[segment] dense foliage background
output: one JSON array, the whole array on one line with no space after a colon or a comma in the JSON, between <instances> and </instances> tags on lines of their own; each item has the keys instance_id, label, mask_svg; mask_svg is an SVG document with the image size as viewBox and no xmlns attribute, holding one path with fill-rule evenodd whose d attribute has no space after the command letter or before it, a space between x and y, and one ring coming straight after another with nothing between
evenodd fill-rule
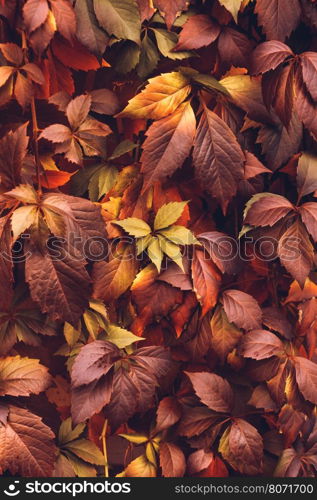
<instances>
[{"instance_id":1,"label":"dense foliage background","mask_svg":"<svg viewBox=\"0 0 317 500\"><path fill-rule=\"evenodd\" d=\"M0 469L4 475L37 476L220 476L237 475L315 476L317 468L317 353L316 348L317 282L315 248L317 237L317 37L317 6L314 0L0 0L0 237Z\"/></svg>"}]
</instances>

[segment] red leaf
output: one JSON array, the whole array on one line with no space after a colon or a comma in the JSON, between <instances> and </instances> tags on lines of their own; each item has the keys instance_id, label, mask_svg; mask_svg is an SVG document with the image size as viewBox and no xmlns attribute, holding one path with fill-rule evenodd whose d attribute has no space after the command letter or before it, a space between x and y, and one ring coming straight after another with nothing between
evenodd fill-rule
<instances>
[{"instance_id":1,"label":"red leaf","mask_svg":"<svg viewBox=\"0 0 317 500\"><path fill-rule=\"evenodd\" d=\"M252 54L250 73L256 75L265 73L276 68L289 57L294 55L291 49L285 44L276 40L271 40L258 45Z\"/></svg>"},{"instance_id":2,"label":"red leaf","mask_svg":"<svg viewBox=\"0 0 317 500\"><path fill-rule=\"evenodd\" d=\"M100 64L97 58L92 54L82 45L77 41L73 40L72 45L67 41L57 37L55 37L51 44L52 50L57 59L61 62L67 67L77 70L89 71L90 70L96 70L100 68Z\"/></svg>"},{"instance_id":3,"label":"red leaf","mask_svg":"<svg viewBox=\"0 0 317 500\"><path fill-rule=\"evenodd\" d=\"M175 424L181 417L182 413L182 409L180 404L175 397L166 397L160 401L157 411L157 421L156 430L161 431L169 428Z\"/></svg>"},{"instance_id":4,"label":"red leaf","mask_svg":"<svg viewBox=\"0 0 317 500\"><path fill-rule=\"evenodd\" d=\"M233 403L233 393L231 388L227 381L221 377L213 373L203 372L185 372L192 384L196 394L202 402L212 410L218 412L227 413L231 411Z\"/></svg>"},{"instance_id":5,"label":"red leaf","mask_svg":"<svg viewBox=\"0 0 317 500\"><path fill-rule=\"evenodd\" d=\"M160 12L163 16L165 20L166 24L169 30L171 28L177 16L183 11L188 9L188 0L174 0L172 3L168 0L154 0L154 6L158 8Z\"/></svg>"},{"instance_id":6,"label":"red leaf","mask_svg":"<svg viewBox=\"0 0 317 500\"><path fill-rule=\"evenodd\" d=\"M308 202L306 203L305 203L299 207L299 212L301 216L301 218L306 227L306 228L313 238L316 243L317 239L317 206L316 202Z\"/></svg>"},{"instance_id":7,"label":"red leaf","mask_svg":"<svg viewBox=\"0 0 317 500\"><path fill-rule=\"evenodd\" d=\"M302 69L302 74L303 80L310 94L315 102L317 99L317 87L316 83L317 69L317 56L316 52L305 52L300 56L300 60Z\"/></svg>"},{"instance_id":8,"label":"red leaf","mask_svg":"<svg viewBox=\"0 0 317 500\"><path fill-rule=\"evenodd\" d=\"M164 477L181 477L184 475L186 467L186 463L184 454L180 448L174 444L169 442L163 442L160 446L160 463L162 471Z\"/></svg>"},{"instance_id":9,"label":"red leaf","mask_svg":"<svg viewBox=\"0 0 317 500\"><path fill-rule=\"evenodd\" d=\"M307 359L302 357L296 356L294 359L295 370L296 374L296 380L300 390L303 395L305 399L313 403L313 404L317 404L317 364Z\"/></svg>"},{"instance_id":10,"label":"red leaf","mask_svg":"<svg viewBox=\"0 0 317 500\"><path fill-rule=\"evenodd\" d=\"M238 31L228 27L222 28L222 30L220 35L218 39L218 48L221 60L228 66L232 65L238 67L248 67L249 57L253 47L251 41L243 34Z\"/></svg>"},{"instance_id":11,"label":"red leaf","mask_svg":"<svg viewBox=\"0 0 317 500\"><path fill-rule=\"evenodd\" d=\"M269 39L284 41L286 37L288 37L298 24L301 12L300 5L298 0L257 0L255 10L258 15L258 23L263 27L267 37Z\"/></svg>"},{"instance_id":12,"label":"red leaf","mask_svg":"<svg viewBox=\"0 0 317 500\"><path fill-rule=\"evenodd\" d=\"M239 351L242 356L247 357L259 360L267 358L275 355L280 356L285 353L283 345L279 338L271 332L264 330L253 330L253 331L246 333L243 337L241 342L239 346Z\"/></svg>"},{"instance_id":13,"label":"red leaf","mask_svg":"<svg viewBox=\"0 0 317 500\"><path fill-rule=\"evenodd\" d=\"M220 32L220 26L206 15L202 14L190 16L184 25L179 37L178 44L174 47L173 51L198 49L204 46L209 45L216 40Z\"/></svg>"},{"instance_id":14,"label":"red leaf","mask_svg":"<svg viewBox=\"0 0 317 500\"><path fill-rule=\"evenodd\" d=\"M247 330L258 328L261 324L262 312L256 300L250 295L239 290L226 290L223 294L223 302L224 308L230 322L235 323L240 328Z\"/></svg>"},{"instance_id":15,"label":"red leaf","mask_svg":"<svg viewBox=\"0 0 317 500\"><path fill-rule=\"evenodd\" d=\"M208 311L214 307L217 301L221 277L216 267L210 258L206 257L203 251L195 249L192 264L192 270L193 288L196 294L197 298L200 302L202 306L202 314L205 315Z\"/></svg>"},{"instance_id":16,"label":"red leaf","mask_svg":"<svg viewBox=\"0 0 317 500\"><path fill-rule=\"evenodd\" d=\"M49 11L47 0L28 0L23 7L23 15L25 23L29 32L32 32L44 23L48 15Z\"/></svg>"},{"instance_id":17,"label":"red leaf","mask_svg":"<svg viewBox=\"0 0 317 500\"><path fill-rule=\"evenodd\" d=\"M255 226L272 226L277 223L280 219L284 217L294 209L293 205L284 197L276 194L266 193L261 193L253 197L246 209L246 214L244 222Z\"/></svg>"},{"instance_id":18,"label":"red leaf","mask_svg":"<svg viewBox=\"0 0 317 500\"><path fill-rule=\"evenodd\" d=\"M69 0L53 0L51 3L52 12L53 12L59 32L67 39L72 42L76 32L76 18L74 10Z\"/></svg>"}]
</instances>

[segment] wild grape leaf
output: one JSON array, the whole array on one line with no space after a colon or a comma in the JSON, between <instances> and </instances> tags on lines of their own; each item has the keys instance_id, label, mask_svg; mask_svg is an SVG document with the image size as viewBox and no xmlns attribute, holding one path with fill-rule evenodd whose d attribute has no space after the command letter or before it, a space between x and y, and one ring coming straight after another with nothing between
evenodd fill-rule
<instances>
[{"instance_id":1,"label":"wild grape leaf","mask_svg":"<svg viewBox=\"0 0 317 500\"><path fill-rule=\"evenodd\" d=\"M212 452L209 452L202 449L200 449L190 454L187 461L187 469L190 475L191 474L196 474L201 471L207 469L213 459L214 456Z\"/></svg>"},{"instance_id":2,"label":"wild grape leaf","mask_svg":"<svg viewBox=\"0 0 317 500\"><path fill-rule=\"evenodd\" d=\"M178 446L173 443L169 442L163 442L160 446L159 452L160 456L160 464L162 469L162 473L164 477L181 477L184 475L186 468L186 462L184 454L182 450Z\"/></svg>"},{"instance_id":3,"label":"wild grape leaf","mask_svg":"<svg viewBox=\"0 0 317 500\"><path fill-rule=\"evenodd\" d=\"M243 173L244 155L236 138L226 123L214 113L205 107L204 108L197 131L194 146L193 158L196 171L196 175L202 186L216 198L220 202L223 212L225 213L229 202L236 192L238 183L243 177Z\"/></svg>"},{"instance_id":4,"label":"wild grape leaf","mask_svg":"<svg viewBox=\"0 0 317 500\"><path fill-rule=\"evenodd\" d=\"M137 262L135 258L134 251L130 245L126 245L121 252L116 255L108 262L101 261L94 264L92 277L93 281L93 296L107 302L115 300L129 288L135 278L137 271Z\"/></svg>"},{"instance_id":5,"label":"wild grape leaf","mask_svg":"<svg viewBox=\"0 0 317 500\"><path fill-rule=\"evenodd\" d=\"M170 202L163 205L159 208L156 214L154 221L154 230L159 231L167 228L171 226L178 221L182 214L183 214L184 210L188 203L187 200L183 202Z\"/></svg>"},{"instance_id":6,"label":"wild grape leaf","mask_svg":"<svg viewBox=\"0 0 317 500\"><path fill-rule=\"evenodd\" d=\"M242 2L242 0L219 0L219 2L226 10L230 12L236 23L239 21L237 21L238 17L238 13L240 9Z\"/></svg>"},{"instance_id":7,"label":"wild grape leaf","mask_svg":"<svg viewBox=\"0 0 317 500\"><path fill-rule=\"evenodd\" d=\"M176 0L172 2L168 0L154 0L154 6L157 7L164 18L167 26L169 30L170 30L176 18L182 11L187 10L188 6L188 0Z\"/></svg>"},{"instance_id":8,"label":"wild grape leaf","mask_svg":"<svg viewBox=\"0 0 317 500\"><path fill-rule=\"evenodd\" d=\"M296 219L294 223L284 232L278 244L277 252L281 262L287 270L298 282L302 286L304 286L305 281L313 265L314 249L307 232L304 226L300 220Z\"/></svg>"},{"instance_id":9,"label":"wild grape leaf","mask_svg":"<svg viewBox=\"0 0 317 500\"><path fill-rule=\"evenodd\" d=\"M142 92L131 99L125 109L117 116L121 117L155 119L160 119L165 117L174 112L178 107L186 98L190 92L191 88L188 77L179 72L171 72L149 79L149 83Z\"/></svg>"},{"instance_id":10,"label":"wild grape leaf","mask_svg":"<svg viewBox=\"0 0 317 500\"><path fill-rule=\"evenodd\" d=\"M235 323L240 328L247 330L258 328L261 326L262 312L256 300L250 295L239 290L225 290L223 293L223 305L229 321Z\"/></svg>"},{"instance_id":11,"label":"wild grape leaf","mask_svg":"<svg viewBox=\"0 0 317 500\"><path fill-rule=\"evenodd\" d=\"M177 51L180 50L190 50L197 49L209 45L216 40L220 33L220 26L206 15L202 14L190 16L184 25L180 34L177 44L173 50Z\"/></svg>"},{"instance_id":12,"label":"wild grape leaf","mask_svg":"<svg viewBox=\"0 0 317 500\"><path fill-rule=\"evenodd\" d=\"M21 170L27 153L27 149L29 138L27 135L27 127L28 123L26 123L17 128L15 131L11 131L0 140L0 168L1 184L5 189L6 191L11 189L18 185L21 180Z\"/></svg>"},{"instance_id":13,"label":"wild grape leaf","mask_svg":"<svg viewBox=\"0 0 317 500\"><path fill-rule=\"evenodd\" d=\"M12 238L11 231L10 222L7 217L2 217L0 220L0 310L7 310L10 306L13 296L13 290L12 286L13 280L13 268L11 252L12 244L13 243Z\"/></svg>"},{"instance_id":14,"label":"wild grape leaf","mask_svg":"<svg viewBox=\"0 0 317 500\"><path fill-rule=\"evenodd\" d=\"M47 249L43 254L34 243L27 242L26 249L30 252L25 266L26 280L29 285L32 298L40 307L42 312L48 313L53 320L60 319L67 321L75 327L81 315L88 305L88 301L91 289L89 276L85 268L85 261L78 259L78 255L62 250L62 258L58 259L54 258ZM80 295L76 292L80 289Z\"/></svg>"},{"instance_id":15,"label":"wild grape leaf","mask_svg":"<svg viewBox=\"0 0 317 500\"><path fill-rule=\"evenodd\" d=\"M22 358L19 356L8 356L4 358L0 358L0 395L23 396L29 396L31 393L38 394L46 389L50 384L51 378L46 367L40 364L38 359Z\"/></svg>"},{"instance_id":16,"label":"wild grape leaf","mask_svg":"<svg viewBox=\"0 0 317 500\"><path fill-rule=\"evenodd\" d=\"M296 374L296 381L298 385L300 390L304 397L306 399L314 404L317 404L317 392L316 388L317 370L317 365L312 361L303 357L297 356L294 359L295 370Z\"/></svg>"},{"instance_id":17,"label":"wild grape leaf","mask_svg":"<svg viewBox=\"0 0 317 500\"><path fill-rule=\"evenodd\" d=\"M229 27L224 27L221 32L218 39L218 49L221 60L227 66L231 65L239 67L243 67L248 66L249 60L249 56L251 53L253 46L250 40L243 34L238 31L233 29Z\"/></svg>"},{"instance_id":18,"label":"wild grape leaf","mask_svg":"<svg viewBox=\"0 0 317 500\"><path fill-rule=\"evenodd\" d=\"M304 52L300 58L302 73L303 80L310 94L315 102L317 99L317 87L315 82L317 73L317 57L316 52Z\"/></svg>"},{"instance_id":19,"label":"wild grape leaf","mask_svg":"<svg viewBox=\"0 0 317 500\"><path fill-rule=\"evenodd\" d=\"M255 475L262 473L263 447L263 440L257 429L246 421L240 418L237 418L232 422L231 426L227 428L220 441L219 450L223 458L236 470L242 474Z\"/></svg>"},{"instance_id":20,"label":"wild grape leaf","mask_svg":"<svg viewBox=\"0 0 317 500\"><path fill-rule=\"evenodd\" d=\"M155 122L151 125L146 133L147 137L143 145L143 152L141 158L142 167L141 171L144 175L144 183L143 190L145 190L157 181L161 181L170 176L181 166L189 155L194 139L196 127L196 122L194 113L190 103L184 103L172 114L167 117Z\"/></svg>"},{"instance_id":21,"label":"wild grape leaf","mask_svg":"<svg viewBox=\"0 0 317 500\"><path fill-rule=\"evenodd\" d=\"M301 12L300 5L298 0L257 0L255 10L255 12L258 16L258 22L264 29L266 35L269 40L279 40L283 42L291 33L296 28L299 21Z\"/></svg>"},{"instance_id":22,"label":"wild grape leaf","mask_svg":"<svg viewBox=\"0 0 317 500\"><path fill-rule=\"evenodd\" d=\"M292 51L289 46L277 40L271 40L258 45L252 54L250 73L256 75L265 73L276 68L289 57L294 55Z\"/></svg>"},{"instance_id":23,"label":"wild grape leaf","mask_svg":"<svg viewBox=\"0 0 317 500\"><path fill-rule=\"evenodd\" d=\"M161 431L169 428L173 426L177 422L178 422L181 417L182 413L182 408L180 404L176 398L171 396L167 396L161 400L158 406L157 410L157 414L156 421L157 421L156 428L157 431Z\"/></svg>"},{"instance_id":24,"label":"wild grape leaf","mask_svg":"<svg viewBox=\"0 0 317 500\"><path fill-rule=\"evenodd\" d=\"M55 446L53 441L54 435L50 428L42 422L41 418L25 409L9 405L9 414L7 424L0 426L0 468L3 473L8 470L14 475L26 477L49 477L52 475L55 459Z\"/></svg>"},{"instance_id":25,"label":"wild grape leaf","mask_svg":"<svg viewBox=\"0 0 317 500\"><path fill-rule=\"evenodd\" d=\"M223 363L224 363L228 354L235 348L239 341L242 335L242 333L234 324L229 322L225 312L222 307L217 307L211 319L210 324L212 336L211 337L211 345Z\"/></svg>"},{"instance_id":26,"label":"wild grape leaf","mask_svg":"<svg viewBox=\"0 0 317 500\"><path fill-rule=\"evenodd\" d=\"M117 38L131 40L138 44L140 43L140 34L141 28L138 7L135 0L94 0L94 8L96 16L100 25L106 30L109 35L113 35Z\"/></svg>"},{"instance_id":27,"label":"wild grape leaf","mask_svg":"<svg viewBox=\"0 0 317 500\"><path fill-rule=\"evenodd\" d=\"M298 161L297 174L297 184L298 194L299 200L304 196L313 192L317 189L317 179L316 172L317 158L316 156L306 152L303 152L300 157Z\"/></svg>"},{"instance_id":28,"label":"wild grape leaf","mask_svg":"<svg viewBox=\"0 0 317 500\"><path fill-rule=\"evenodd\" d=\"M221 277L221 276L213 262L201 249L195 249L194 251L191 269L192 273L193 287L197 297L202 306L202 314L205 315L208 311L214 307L217 301Z\"/></svg>"},{"instance_id":29,"label":"wild grape leaf","mask_svg":"<svg viewBox=\"0 0 317 500\"><path fill-rule=\"evenodd\" d=\"M253 196L247 203L244 214L244 223L256 226L272 226L292 211L294 210L294 206L284 197L280 195L271 193L260 193Z\"/></svg>"},{"instance_id":30,"label":"wild grape leaf","mask_svg":"<svg viewBox=\"0 0 317 500\"><path fill-rule=\"evenodd\" d=\"M233 403L233 392L227 380L213 373L203 372L185 372L192 384L196 394L202 402L210 409L217 412L226 413L231 411Z\"/></svg>"},{"instance_id":31,"label":"wild grape leaf","mask_svg":"<svg viewBox=\"0 0 317 500\"><path fill-rule=\"evenodd\" d=\"M267 358L273 356L281 356L285 353L283 345L279 338L271 332L264 330L252 330L244 335L240 343L239 347L239 351L242 356L251 358L259 360Z\"/></svg>"},{"instance_id":32,"label":"wild grape leaf","mask_svg":"<svg viewBox=\"0 0 317 500\"><path fill-rule=\"evenodd\" d=\"M308 202L306 203L305 203L299 207L299 211L302 220L305 225L307 230L313 238L315 242L316 240L317 242L317 206L316 202Z\"/></svg>"},{"instance_id":33,"label":"wild grape leaf","mask_svg":"<svg viewBox=\"0 0 317 500\"><path fill-rule=\"evenodd\" d=\"M25 23L29 32L31 32L40 27L45 21L47 17L49 12L49 8L47 0L27 0L23 7L23 15Z\"/></svg>"},{"instance_id":34,"label":"wild grape leaf","mask_svg":"<svg viewBox=\"0 0 317 500\"><path fill-rule=\"evenodd\" d=\"M76 35L79 41L86 47L95 54L102 55L105 50L109 40L107 33L100 28L94 11L93 0L84 0L76 3L74 8L76 14L77 26Z\"/></svg>"}]
</instances>

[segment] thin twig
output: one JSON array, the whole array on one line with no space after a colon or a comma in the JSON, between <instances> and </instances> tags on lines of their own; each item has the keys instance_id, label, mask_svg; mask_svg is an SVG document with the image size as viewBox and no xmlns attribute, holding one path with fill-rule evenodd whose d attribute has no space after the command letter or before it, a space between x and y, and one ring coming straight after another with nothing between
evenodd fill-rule
<instances>
[{"instance_id":1,"label":"thin twig","mask_svg":"<svg viewBox=\"0 0 317 500\"><path fill-rule=\"evenodd\" d=\"M102 441L104 458L105 460L105 477L109 477L109 467L108 463L107 448L106 437L108 421L106 418L100 437L100 438Z\"/></svg>"}]
</instances>

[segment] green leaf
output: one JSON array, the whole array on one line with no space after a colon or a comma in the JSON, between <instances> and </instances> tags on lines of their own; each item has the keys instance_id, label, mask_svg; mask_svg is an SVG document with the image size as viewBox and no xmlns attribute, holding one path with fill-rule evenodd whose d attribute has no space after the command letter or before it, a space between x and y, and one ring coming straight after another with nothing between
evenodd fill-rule
<instances>
[{"instance_id":1,"label":"green leaf","mask_svg":"<svg viewBox=\"0 0 317 500\"><path fill-rule=\"evenodd\" d=\"M85 423L81 423L74 427L74 430L72 427L72 421L71 417L69 417L61 423L58 436L59 444L62 446L69 442L70 442L76 439L81 435L84 430L86 425Z\"/></svg>"},{"instance_id":2,"label":"green leaf","mask_svg":"<svg viewBox=\"0 0 317 500\"><path fill-rule=\"evenodd\" d=\"M137 146L137 144L136 144L131 141L127 139L119 143L119 144L115 149L112 154L109 158L109 160L112 160L118 158L123 155L134 150Z\"/></svg>"},{"instance_id":3,"label":"green leaf","mask_svg":"<svg viewBox=\"0 0 317 500\"><path fill-rule=\"evenodd\" d=\"M96 465L104 465L105 461L104 456L97 446L91 441L84 439L79 439L71 442L67 444L66 449L71 452L78 457L88 463Z\"/></svg>"},{"instance_id":4,"label":"green leaf","mask_svg":"<svg viewBox=\"0 0 317 500\"><path fill-rule=\"evenodd\" d=\"M163 235L166 238L177 245L201 245L192 232L184 226L172 225L166 229L160 230L159 234Z\"/></svg>"},{"instance_id":5,"label":"green leaf","mask_svg":"<svg viewBox=\"0 0 317 500\"><path fill-rule=\"evenodd\" d=\"M113 343L120 349L122 349L134 343L145 339L135 335L129 331L116 325L110 324L107 328L107 335L105 339Z\"/></svg>"},{"instance_id":6,"label":"green leaf","mask_svg":"<svg viewBox=\"0 0 317 500\"><path fill-rule=\"evenodd\" d=\"M158 271L159 272L160 272L162 260L163 260L163 253L160 244L159 239L155 237L152 237L150 244L148 245L147 252L150 259L156 267Z\"/></svg>"},{"instance_id":7,"label":"green leaf","mask_svg":"<svg viewBox=\"0 0 317 500\"><path fill-rule=\"evenodd\" d=\"M97 201L103 196L108 193L115 184L117 180L118 174L118 170L115 166L109 165L108 166L104 165L93 174L90 179L88 187L89 193L89 197L91 201Z\"/></svg>"},{"instance_id":8,"label":"green leaf","mask_svg":"<svg viewBox=\"0 0 317 500\"><path fill-rule=\"evenodd\" d=\"M94 8L96 16L100 25L106 30L109 35L113 35L119 39L124 39L131 40L138 44L140 43L140 39L141 23L137 3L133 0L94 0Z\"/></svg>"},{"instance_id":9,"label":"green leaf","mask_svg":"<svg viewBox=\"0 0 317 500\"><path fill-rule=\"evenodd\" d=\"M154 230L157 231L168 227L175 223L179 219L183 212L185 207L189 202L185 201L183 202L171 202L160 207L156 215L154 222Z\"/></svg>"},{"instance_id":10,"label":"green leaf","mask_svg":"<svg viewBox=\"0 0 317 500\"><path fill-rule=\"evenodd\" d=\"M116 59L115 70L119 73L123 74L127 74L135 68L139 61L140 55L140 47L133 42L128 41L121 45L118 55Z\"/></svg>"},{"instance_id":11,"label":"green leaf","mask_svg":"<svg viewBox=\"0 0 317 500\"><path fill-rule=\"evenodd\" d=\"M81 333L79 329L75 329L70 323L66 322L65 321L64 328L64 336L67 343L70 347L74 346L78 340L80 336Z\"/></svg>"},{"instance_id":12,"label":"green leaf","mask_svg":"<svg viewBox=\"0 0 317 500\"><path fill-rule=\"evenodd\" d=\"M151 233L151 229L149 225L144 221L140 219L136 218L128 218L121 221L112 221L112 223L118 225L124 229L127 233L137 238L139 238L147 235Z\"/></svg>"},{"instance_id":13,"label":"green leaf","mask_svg":"<svg viewBox=\"0 0 317 500\"><path fill-rule=\"evenodd\" d=\"M158 48L162 55L173 60L180 60L195 56L195 53L188 51L182 51L172 52L172 49L177 45L178 41L178 37L176 33L161 29L155 29L151 28L155 35L157 43Z\"/></svg>"},{"instance_id":14,"label":"green leaf","mask_svg":"<svg viewBox=\"0 0 317 500\"><path fill-rule=\"evenodd\" d=\"M141 50L139 63L137 69L138 76L142 79L146 78L156 67L160 57L157 49L155 45L150 38L146 32L141 44Z\"/></svg>"},{"instance_id":15,"label":"green leaf","mask_svg":"<svg viewBox=\"0 0 317 500\"><path fill-rule=\"evenodd\" d=\"M230 96L230 93L228 91L217 79L210 75L204 74L195 74L192 76L192 80L208 90L216 91L221 93L227 96Z\"/></svg>"}]
</instances>

